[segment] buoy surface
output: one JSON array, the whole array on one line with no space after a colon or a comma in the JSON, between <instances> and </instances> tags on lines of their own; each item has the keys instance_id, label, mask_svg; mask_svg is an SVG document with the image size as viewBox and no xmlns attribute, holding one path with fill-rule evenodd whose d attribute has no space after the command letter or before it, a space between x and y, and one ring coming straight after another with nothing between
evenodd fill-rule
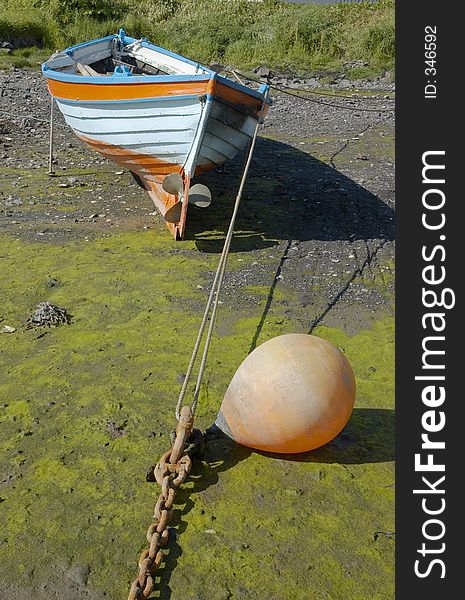
<instances>
[{"instance_id":1,"label":"buoy surface","mask_svg":"<svg viewBox=\"0 0 465 600\"><path fill-rule=\"evenodd\" d=\"M342 352L331 343L317 336L304 334L285 334L271 339L260 345L245 359L236 372L226 392L215 425L240 444L260 450L282 453L298 453L318 448L331 440L343 429L351 415L355 399L355 378L350 364Z\"/></svg>"}]
</instances>

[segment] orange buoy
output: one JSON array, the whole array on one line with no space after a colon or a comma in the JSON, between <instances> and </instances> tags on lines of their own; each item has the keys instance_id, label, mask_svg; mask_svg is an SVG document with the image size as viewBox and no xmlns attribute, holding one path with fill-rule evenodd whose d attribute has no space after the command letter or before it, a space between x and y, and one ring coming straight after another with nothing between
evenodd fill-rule
<instances>
[{"instance_id":1,"label":"orange buoy","mask_svg":"<svg viewBox=\"0 0 465 600\"><path fill-rule=\"evenodd\" d=\"M240 444L260 450L282 453L298 453L318 448L331 440L343 429L351 415L355 399L355 379L351 366L341 351L329 342L316 336L304 334L286 334L269 340L259 346L245 359L236 372L226 392L215 424L226 434Z\"/></svg>"}]
</instances>

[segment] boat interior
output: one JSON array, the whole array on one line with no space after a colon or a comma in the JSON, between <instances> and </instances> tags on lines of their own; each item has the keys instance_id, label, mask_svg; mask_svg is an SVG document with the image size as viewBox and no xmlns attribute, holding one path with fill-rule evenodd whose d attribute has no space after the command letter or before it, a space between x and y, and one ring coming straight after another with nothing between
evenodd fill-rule
<instances>
[{"instance_id":1,"label":"boat interior","mask_svg":"<svg viewBox=\"0 0 465 600\"><path fill-rule=\"evenodd\" d=\"M54 54L45 64L45 68L64 73L85 76L116 76L120 77L137 76L153 76L210 74L208 70L200 65L159 49L142 39L122 44L120 36L110 36Z\"/></svg>"}]
</instances>

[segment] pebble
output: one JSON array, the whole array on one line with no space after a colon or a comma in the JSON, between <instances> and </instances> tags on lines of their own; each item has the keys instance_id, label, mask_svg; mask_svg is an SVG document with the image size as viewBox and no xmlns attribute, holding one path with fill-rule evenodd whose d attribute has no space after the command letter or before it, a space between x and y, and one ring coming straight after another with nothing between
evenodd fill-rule
<instances>
[{"instance_id":1,"label":"pebble","mask_svg":"<svg viewBox=\"0 0 465 600\"><path fill-rule=\"evenodd\" d=\"M6 325L2 327L1 332L2 333L14 333L16 330L16 328L11 326Z\"/></svg>"},{"instance_id":2,"label":"pebble","mask_svg":"<svg viewBox=\"0 0 465 600\"><path fill-rule=\"evenodd\" d=\"M267 78L271 76L272 74L269 68L265 66L262 66L257 69L255 69L255 73L261 78Z\"/></svg>"}]
</instances>

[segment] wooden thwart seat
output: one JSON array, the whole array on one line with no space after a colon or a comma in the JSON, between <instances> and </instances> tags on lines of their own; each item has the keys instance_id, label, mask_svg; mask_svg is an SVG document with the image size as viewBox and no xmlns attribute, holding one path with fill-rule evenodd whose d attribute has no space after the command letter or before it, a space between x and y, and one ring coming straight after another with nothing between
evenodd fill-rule
<instances>
[{"instance_id":1,"label":"wooden thwart seat","mask_svg":"<svg viewBox=\"0 0 465 600\"><path fill-rule=\"evenodd\" d=\"M99 76L99 72L98 74L93 68L88 65L85 65L81 63L76 63L76 69L81 75L88 76Z\"/></svg>"}]
</instances>

